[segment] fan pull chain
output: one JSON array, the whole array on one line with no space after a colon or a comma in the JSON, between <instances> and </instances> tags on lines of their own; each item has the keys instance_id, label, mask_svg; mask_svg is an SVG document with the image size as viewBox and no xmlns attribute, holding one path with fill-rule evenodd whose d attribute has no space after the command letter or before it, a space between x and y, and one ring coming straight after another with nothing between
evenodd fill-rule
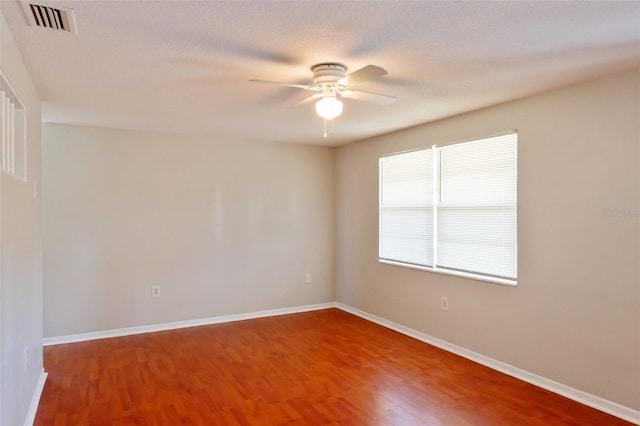
<instances>
[{"instance_id":1,"label":"fan pull chain","mask_svg":"<svg viewBox=\"0 0 640 426\"><path fill-rule=\"evenodd\" d=\"M334 119L330 120L331 124L331 130L330 135L333 136L334 134L335 127L334 126ZM327 121L329 121L325 119L324 122L324 138L327 138Z\"/></svg>"}]
</instances>

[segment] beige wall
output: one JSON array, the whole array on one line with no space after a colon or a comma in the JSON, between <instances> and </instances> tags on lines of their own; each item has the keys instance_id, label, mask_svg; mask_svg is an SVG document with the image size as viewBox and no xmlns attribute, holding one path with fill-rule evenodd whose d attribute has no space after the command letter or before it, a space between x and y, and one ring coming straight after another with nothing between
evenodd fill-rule
<instances>
[{"instance_id":1,"label":"beige wall","mask_svg":"<svg viewBox=\"0 0 640 426\"><path fill-rule=\"evenodd\" d=\"M44 335L50 337L320 303L334 301L334 201L333 150L329 148L281 144L257 144L143 132L47 124L43 126L43 215L45 288ZM161 298L151 298L151 285L161 285ZM306 272L312 273L312 285L304 284Z\"/></svg>"},{"instance_id":2,"label":"beige wall","mask_svg":"<svg viewBox=\"0 0 640 426\"><path fill-rule=\"evenodd\" d=\"M640 73L637 70L391 134L340 147L336 159L337 201L337 277L336 300L525 370L635 409L640 409ZM518 192L519 276L517 288L381 264L377 260L378 156L433 144L446 144L499 134L517 128L519 137L519 177ZM440 309L440 296L449 296L449 312ZM607 215L613 209L628 215L621 217Z\"/></svg>"},{"instance_id":3,"label":"beige wall","mask_svg":"<svg viewBox=\"0 0 640 426\"><path fill-rule=\"evenodd\" d=\"M0 12L0 66L21 99L27 111L27 183L0 172L0 370L0 425L24 424L32 397L43 366L42 357L42 283L40 213L40 199L34 196L34 183L40 181L40 100L4 19ZM25 371L25 351L28 347L28 365Z\"/></svg>"}]
</instances>

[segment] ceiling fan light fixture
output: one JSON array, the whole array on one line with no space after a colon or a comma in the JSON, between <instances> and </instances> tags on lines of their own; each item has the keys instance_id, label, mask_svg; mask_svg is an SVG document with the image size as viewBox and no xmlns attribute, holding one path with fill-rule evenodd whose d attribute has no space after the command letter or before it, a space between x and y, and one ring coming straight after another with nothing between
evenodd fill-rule
<instances>
[{"instance_id":1,"label":"ceiling fan light fixture","mask_svg":"<svg viewBox=\"0 0 640 426\"><path fill-rule=\"evenodd\" d=\"M327 120L331 120L337 117L342 114L343 108L343 103L334 96L329 96L321 98L316 104L316 111L319 116Z\"/></svg>"}]
</instances>

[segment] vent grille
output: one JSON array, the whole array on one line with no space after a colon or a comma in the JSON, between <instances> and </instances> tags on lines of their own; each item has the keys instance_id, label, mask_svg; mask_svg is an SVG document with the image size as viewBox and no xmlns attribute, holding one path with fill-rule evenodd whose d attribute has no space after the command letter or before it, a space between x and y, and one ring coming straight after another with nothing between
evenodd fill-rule
<instances>
[{"instance_id":1,"label":"vent grille","mask_svg":"<svg viewBox=\"0 0 640 426\"><path fill-rule=\"evenodd\" d=\"M60 31L64 31L77 34L73 9L54 7L22 1L22 5L28 21L30 25L44 28L48 28Z\"/></svg>"}]
</instances>

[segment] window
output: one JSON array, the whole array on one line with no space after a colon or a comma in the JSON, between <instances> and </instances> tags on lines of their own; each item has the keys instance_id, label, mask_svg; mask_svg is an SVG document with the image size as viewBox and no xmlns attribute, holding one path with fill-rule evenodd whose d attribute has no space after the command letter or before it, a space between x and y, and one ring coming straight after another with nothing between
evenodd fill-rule
<instances>
[{"instance_id":1,"label":"window","mask_svg":"<svg viewBox=\"0 0 640 426\"><path fill-rule=\"evenodd\" d=\"M1 70L0 72L0 164L2 171L6 173L26 181L26 112L24 106Z\"/></svg>"},{"instance_id":2,"label":"window","mask_svg":"<svg viewBox=\"0 0 640 426\"><path fill-rule=\"evenodd\" d=\"M380 157L379 258L381 262L480 279L515 286L517 278L517 133L451 145Z\"/></svg>"}]
</instances>

